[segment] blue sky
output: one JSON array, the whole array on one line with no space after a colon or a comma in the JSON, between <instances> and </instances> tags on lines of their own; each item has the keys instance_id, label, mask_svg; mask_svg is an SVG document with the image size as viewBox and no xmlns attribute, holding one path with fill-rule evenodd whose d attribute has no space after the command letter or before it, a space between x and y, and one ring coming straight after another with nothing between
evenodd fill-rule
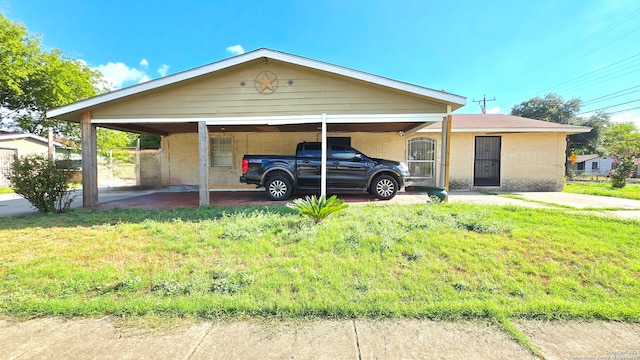
<instances>
[{"instance_id":1,"label":"blue sky","mask_svg":"<svg viewBox=\"0 0 640 360\"><path fill-rule=\"evenodd\" d=\"M636 0L574 0L418 1L188 1L143 1L5 0L0 9L9 19L22 22L31 33L40 33L45 48L59 48L69 57L83 60L91 67L103 71L116 87L128 86L224 59L240 52L265 47L465 96L468 104L457 113L480 113L480 107L474 101L485 96L497 99L486 104L488 112L509 113L514 104L553 91L565 98L578 97L587 102L583 112L607 107L616 121L634 121L640 125L640 103L640 3Z\"/></svg>"}]
</instances>

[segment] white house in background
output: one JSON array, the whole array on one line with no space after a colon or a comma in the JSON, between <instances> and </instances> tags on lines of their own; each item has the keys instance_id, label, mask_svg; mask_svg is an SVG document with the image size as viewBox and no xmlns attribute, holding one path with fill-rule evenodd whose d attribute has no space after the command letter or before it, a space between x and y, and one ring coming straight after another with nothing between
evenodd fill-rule
<instances>
[{"instance_id":1,"label":"white house in background","mask_svg":"<svg viewBox=\"0 0 640 360\"><path fill-rule=\"evenodd\" d=\"M615 159L606 156L602 157L596 154L589 154L587 155L577 155L575 162L575 164L571 164L570 158L568 161L568 169L572 170L577 175L604 176L608 175L609 171L613 169L615 161Z\"/></svg>"}]
</instances>

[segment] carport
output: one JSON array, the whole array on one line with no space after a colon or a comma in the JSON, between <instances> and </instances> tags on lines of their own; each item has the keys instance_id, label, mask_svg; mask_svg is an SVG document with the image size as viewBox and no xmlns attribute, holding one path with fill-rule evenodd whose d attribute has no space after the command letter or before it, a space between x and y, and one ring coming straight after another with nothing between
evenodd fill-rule
<instances>
[{"instance_id":1,"label":"carport","mask_svg":"<svg viewBox=\"0 0 640 360\"><path fill-rule=\"evenodd\" d=\"M322 62L267 49L260 49L236 57L74 103L49 111L46 117L80 123L82 137L83 183L83 207L95 207L98 203L96 130L97 126L124 131L160 135L163 139L164 162L170 169L163 176L163 184L172 185L181 183L199 185L199 206L210 205L210 186L218 168L212 166L211 138L221 133L235 141L230 148L230 159L241 157L243 137L258 133L273 136L273 143L282 142L288 135L314 137L323 143L322 150L325 156L328 134L348 134L359 138L368 133L387 134L386 146L394 148L395 153L407 153L402 147L406 139L424 127L436 123L442 123L438 185L448 188L449 144L451 113L465 104L466 98ZM226 182L230 183L237 170L233 164L225 164ZM322 165L322 194L326 193L326 159ZM171 167L181 169L171 173Z\"/></svg>"}]
</instances>

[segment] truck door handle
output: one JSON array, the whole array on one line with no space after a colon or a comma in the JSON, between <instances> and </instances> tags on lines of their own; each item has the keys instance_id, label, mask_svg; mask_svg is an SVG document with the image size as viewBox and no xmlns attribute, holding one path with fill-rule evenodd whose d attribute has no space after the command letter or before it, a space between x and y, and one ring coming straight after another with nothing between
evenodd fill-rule
<instances>
[{"instance_id":1,"label":"truck door handle","mask_svg":"<svg viewBox=\"0 0 640 360\"><path fill-rule=\"evenodd\" d=\"M341 163L338 161L334 161L333 163L334 165L338 165Z\"/></svg>"},{"instance_id":2,"label":"truck door handle","mask_svg":"<svg viewBox=\"0 0 640 360\"><path fill-rule=\"evenodd\" d=\"M307 160L302 161L306 164L311 163L309 162L311 161Z\"/></svg>"}]
</instances>

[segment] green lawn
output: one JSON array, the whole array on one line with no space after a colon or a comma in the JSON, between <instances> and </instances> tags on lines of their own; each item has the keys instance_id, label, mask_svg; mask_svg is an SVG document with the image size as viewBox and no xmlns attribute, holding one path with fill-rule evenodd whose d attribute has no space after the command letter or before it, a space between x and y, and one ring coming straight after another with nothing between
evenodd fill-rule
<instances>
[{"instance_id":1,"label":"green lawn","mask_svg":"<svg viewBox=\"0 0 640 360\"><path fill-rule=\"evenodd\" d=\"M615 197L640 200L640 184L627 184L623 189L616 189L612 188L610 183L606 182L574 182L565 184L564 192L595 195Z\"/></svg>"},{"instance_id":2,"label":"green lawn","mask_svg":"<svg viewBox=\"0 0 640 360\"><path fill-rule=\"evenodd\" d=\"M12 188L8 187L4 187L0 186L0 194L5 194L12 193L14 192Z\"/></svg>"},{"instance_id":3,"label":"green lawn","mask_svg":"<svg viewBox=\"0 0 640 360\"><path fill-rule=\"evenodd\" d=\"M176 209L169 211L120 210L78 211L63 215L38 215L1 219L0 228L0 314L12 316L121 316L198 317L202 318L250 316L294 318L305 317L341 318L350 317L410 317L444 319L500 319L515 318L640 320L640 222L587 215L570 214L562 210L459 204L420 205L406 206L353 206L328 218L322 225L315 226L286 207Z\"/></svg>"}]
</instances>

